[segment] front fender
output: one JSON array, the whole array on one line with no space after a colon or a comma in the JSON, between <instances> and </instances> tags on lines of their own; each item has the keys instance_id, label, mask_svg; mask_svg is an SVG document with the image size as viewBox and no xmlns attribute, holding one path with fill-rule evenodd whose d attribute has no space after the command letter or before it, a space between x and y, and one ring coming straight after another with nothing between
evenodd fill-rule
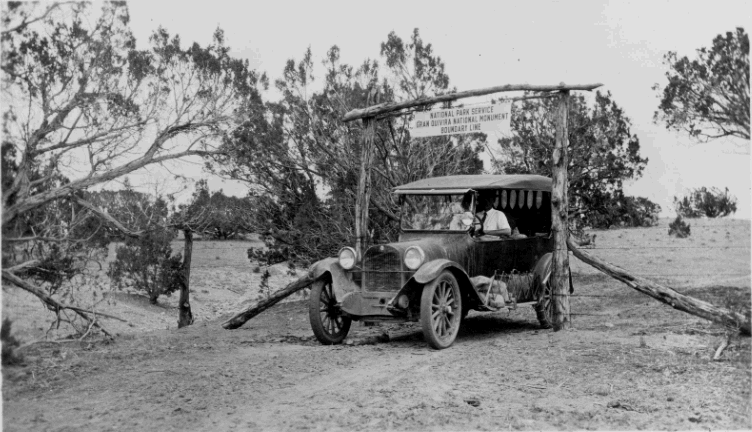
<instances>
[{"instance_id":1,"label":"front fender","mask_svg":"<svg viewBox=\"0 0 752 432\"><path fill-rule=\"evenodd\" d=\"M447 259L437 259L424 264L417 270L413 276L413 279L420 284L424 284L429 282L436 278L444 269L452 267L458 270L467 277L465 273L457 263Z\"/></svg>"},{"instance_id":2,"label":"front fender","mask_svg":"<svg viewBox=\"0 0 752 432\"><path fill-rule=\"evenodd\" d=\"M326 258L313 264L309 269L309 275L316 281L325 277L329 277L332 281L332 285L336 298L341 301L345 294L359 290L358 286L353 282L351 274L346 272L339 264L338 258Z\"/></svg>"},{"instance_id":3,"label":"front fender","mask_svg":"<svg viewBox=\"0 0 752 432\"><path fill-rule=\"evenodd\" d=\"M443 271L447 269L451 271L457 280L461 289L469 301L468 305L475 304L481 301L471 282L469 277L459 264L453 261L446 259L437 259L424 264L418 269L410 280L393 297L391 304L402 294L406 294L413 301L419 300L422 287L427 283L437 278Z\"/></svg>"}]
</instances>

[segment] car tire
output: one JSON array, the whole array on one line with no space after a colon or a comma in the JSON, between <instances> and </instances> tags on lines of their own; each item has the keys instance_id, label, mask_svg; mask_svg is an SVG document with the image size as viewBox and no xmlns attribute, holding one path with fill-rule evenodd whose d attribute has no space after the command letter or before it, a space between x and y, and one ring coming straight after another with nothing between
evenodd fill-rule
<instances>
[{"instance_id":1,"label":"car tire","mask_svg":"<svg viewBox=\"0 0 752 432\"><path fill-rule=\"evenodd\" d=\"M462 317L462 297L458 282L450 271L444 270L438 277L424 287L421 297L420 321L425 339L433 349L445 349L452 345L458 333Z\"/></svg>"},{"instance_id":2,"label":"car tire","mask_svg":"<svg viewBox=\"0 0 752 432\"><path fill-rule=\"evenodd\" d=\"M547 329L553 327L554 317L554 305L550 282L546 281L537 302L534 306L537 318L542 328Z\"/></svg>"},{"instance_id":3,"label":"car tire","mask_svg":"<svg viewBox=\"0 0 752 432\"><path fill-rule=\"evenodd\" d=\"M340 344L346 337L351 326L351 318L344 316L337 306L337 300L330 280L325 279L314 282L309 300L309 318L312 330L318 341L323 344L328 345Z\"/></svg>"},{"instance_id":4,"label":"car tire","mask_svg":"<svg viewBox=\"0 0 752 432\"><path fill-rule=\"evenodd\" d=\"M550 284L550 273L549 276L545 278L546 282L543 285L540 291L540 294L535 305L533 306L538 320L542 328L546 329L553 328L554 322L554 310L555 306L553 298L552 288ZM573 293L571 270L570 268L568 272L570 286L569 293Z\"/></svg>"}]
</instances>

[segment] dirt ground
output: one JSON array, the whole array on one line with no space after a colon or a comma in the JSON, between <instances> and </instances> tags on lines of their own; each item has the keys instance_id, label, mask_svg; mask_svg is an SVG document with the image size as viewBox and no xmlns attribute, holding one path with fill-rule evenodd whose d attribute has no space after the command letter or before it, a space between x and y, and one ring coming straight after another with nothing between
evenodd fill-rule
<instances>
[{"instance_id":1,"label":"dirt ground","mask_svg":"<svg viewBox=\"0 0 752 432\"><path fill-rule=\"evenodd\" d=\"M111 311L132 319L132 326L115 327L121 335L111 343L95 340L33 343L24 349L24 364L3 368L3 430L63 431L68 430L462 430L541 429L651 430L752 429L752 379L750 339L735 336L719 362L710 359L727 332L724 328L665 306L571 259L576 293L572 298L573 330L558 332L540 329L530 307L510 313L470 314L453 346L441 352L428 348L416 323L366 327L355 322L345 345L321 346L311 335L305 299L297 298L263 313L238 330L224 331L219 325L235 305L252 300L259 284L236 282L258 276L246 262L232 269L211 267L223 261L218 248L235 248L234 256L244 252L239 244L204 242L191 278L199 320L189 328L175 329L176 311L170 300L159 306L147 305L124 293ZM598 232L594 254L704 300L742 310L750 306L750 234L748 221L698 221L692 228L693 238L677 244L660 229L624 229ZM40 336L19 311L20 295L4 287L3 314L15 314L16 335L27 341ZM292 277L279 271L277 285Z\"/></svg>"}]
</instances>

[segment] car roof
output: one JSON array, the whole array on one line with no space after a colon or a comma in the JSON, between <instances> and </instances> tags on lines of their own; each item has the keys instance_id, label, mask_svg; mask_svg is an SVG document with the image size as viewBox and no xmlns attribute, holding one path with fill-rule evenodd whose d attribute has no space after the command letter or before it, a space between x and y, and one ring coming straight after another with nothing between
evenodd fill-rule
<instances>
[{"instance_id":1,"label":"car roof","mask_svg":"<svg viewBox=\"0 0 752 432\"><path fill-rule=\"evenodd\" d=\"M510 175L498 175L485 174L481 175L458 175L427 178L395 187L393 192L397 194L413 194L419 191L433 192L443 191L455 193L464 190L505 189L519 189L543 191L551 192L552 188L552 179L544 176L528 174Z\"/></svg>"}]
</instances>

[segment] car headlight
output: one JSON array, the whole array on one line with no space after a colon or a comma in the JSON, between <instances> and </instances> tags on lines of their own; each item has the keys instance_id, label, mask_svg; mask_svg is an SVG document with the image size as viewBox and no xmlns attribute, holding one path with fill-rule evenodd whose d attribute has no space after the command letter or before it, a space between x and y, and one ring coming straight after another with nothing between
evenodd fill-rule
<instances>
[{"instance_id":1,"label":"car headlight","mask_svg":"<svg viewBox=\"0 0 752 432\"><path fill-rule=\"evenodd\" d=\"M406 250L404 258L404 262L407 267L411 270L415 270L420 267L423 263L425 259L425 253L421 248L416 246L412 246Z\"/></svg>"},{"instance_id":2,"label":"car headlight","mask_svg":"<svg viewBox=\"0 0 752 432\"><path fill-rule=\"evenodd\" d=\"M352 269L355 265L356 261L356 253L354 249L349 247L345 247L339 251L339 263L342 268L346 270Z\"/></svg>"}]
</instances>

